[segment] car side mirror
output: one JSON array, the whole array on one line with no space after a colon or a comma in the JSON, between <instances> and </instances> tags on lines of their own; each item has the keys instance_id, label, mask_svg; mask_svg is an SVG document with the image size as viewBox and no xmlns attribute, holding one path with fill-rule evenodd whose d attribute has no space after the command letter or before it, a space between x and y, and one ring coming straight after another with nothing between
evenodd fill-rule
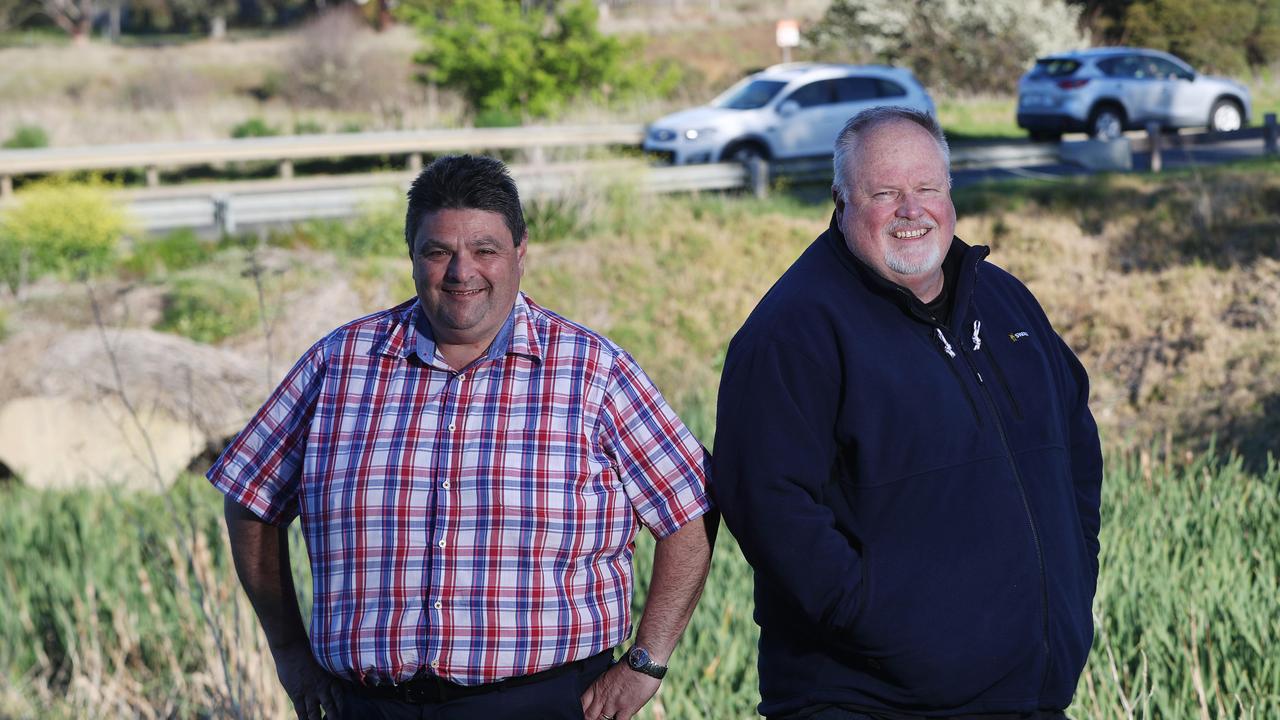
<instances>
[{"instance_id":1,"label":"car side mirror","mask_svg":"<svg viewBox=\"0 0 1280 720\"><path fill-rule=\"evenodd\" d=\"M799 104L793 100L787 100L780 104L777 111L780 116L785 118L796 114L800 109Z\"/></svg>"}]
</instances>

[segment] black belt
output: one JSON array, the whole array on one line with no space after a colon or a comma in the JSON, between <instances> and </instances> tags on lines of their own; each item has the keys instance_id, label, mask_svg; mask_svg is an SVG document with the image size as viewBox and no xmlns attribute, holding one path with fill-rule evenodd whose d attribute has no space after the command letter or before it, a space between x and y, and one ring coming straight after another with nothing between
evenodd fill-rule
<instances>
[{"instance_id":1,"label":"black belt","mask_svg":"<svg viewBox=\"0 0 1280 720\"><path fill-rule=\"evenodd\" d=\"M435 675L422 675L398 684L363 685L356 683L349 684L354 693L368 698L395 700L411 704L443 703L453 699L490 693L504 689L527 685L552 679L573 671L580 671L589 663L605 656L612 657L612 648L591 657L561 665L528 675L512 677L499 681L477 685L463 685L452 682Z\"/></svg>"}]
</instances>

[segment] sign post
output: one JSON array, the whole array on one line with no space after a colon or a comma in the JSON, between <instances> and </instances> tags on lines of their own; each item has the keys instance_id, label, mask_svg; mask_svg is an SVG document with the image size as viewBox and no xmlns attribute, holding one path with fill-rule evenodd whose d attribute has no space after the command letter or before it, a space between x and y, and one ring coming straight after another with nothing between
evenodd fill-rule
<instances>
[{"instance_id":1,"label":"sign post","mask_svg":"<svg viewBox=\"0 0 1280 720\"><path fill-rule=\"evenodd\" d=\"M777 21L776 26L776 43L782 50L782 60L785 64L791 61L791 48L799 45L800 37L799 26L797 21L793 19L785 19Z\"/></svg>"}]
</instances>

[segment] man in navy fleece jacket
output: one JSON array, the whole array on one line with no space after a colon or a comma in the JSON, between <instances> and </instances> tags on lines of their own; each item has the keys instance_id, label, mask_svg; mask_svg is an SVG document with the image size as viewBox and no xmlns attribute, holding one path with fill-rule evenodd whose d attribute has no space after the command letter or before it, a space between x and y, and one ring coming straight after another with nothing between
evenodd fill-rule
<instances>
[{"instance_id":1,"label":"man in navy fleece jacket","mask_svg":"<svg viewBox=\"0 0 1280 720\"><path fill-rule=\"evenodd\" d=\"M955 239L947 142L932 117L899 108L877 108L854 116L836 140L833 222L768 292L730 344L720 388L714 462L715 491L725 519L755 571L756 619L761 628L759 663L763 715L780 718L1059 718L1070 702L1092 642L1091 604L1096 585L1102 463L1097 428L1088 408L1088 377L1023 283L984 259L989 251Z\"/></svg>"}]
</instances>

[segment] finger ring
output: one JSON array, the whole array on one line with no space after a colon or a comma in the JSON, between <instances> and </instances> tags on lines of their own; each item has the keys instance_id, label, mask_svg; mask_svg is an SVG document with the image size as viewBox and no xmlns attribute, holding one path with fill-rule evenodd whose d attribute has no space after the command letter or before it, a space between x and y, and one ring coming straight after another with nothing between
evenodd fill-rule
<instances>
[{"instance_id":1,"label":"finger ring","mask_svg":"<svg viewBox=\"0 0 1280 720\"><path fill-rule=\"evenodd\" d=\"M600 720L616 720L616 715L602 715Z\"/></svg>"}]
</instances>

